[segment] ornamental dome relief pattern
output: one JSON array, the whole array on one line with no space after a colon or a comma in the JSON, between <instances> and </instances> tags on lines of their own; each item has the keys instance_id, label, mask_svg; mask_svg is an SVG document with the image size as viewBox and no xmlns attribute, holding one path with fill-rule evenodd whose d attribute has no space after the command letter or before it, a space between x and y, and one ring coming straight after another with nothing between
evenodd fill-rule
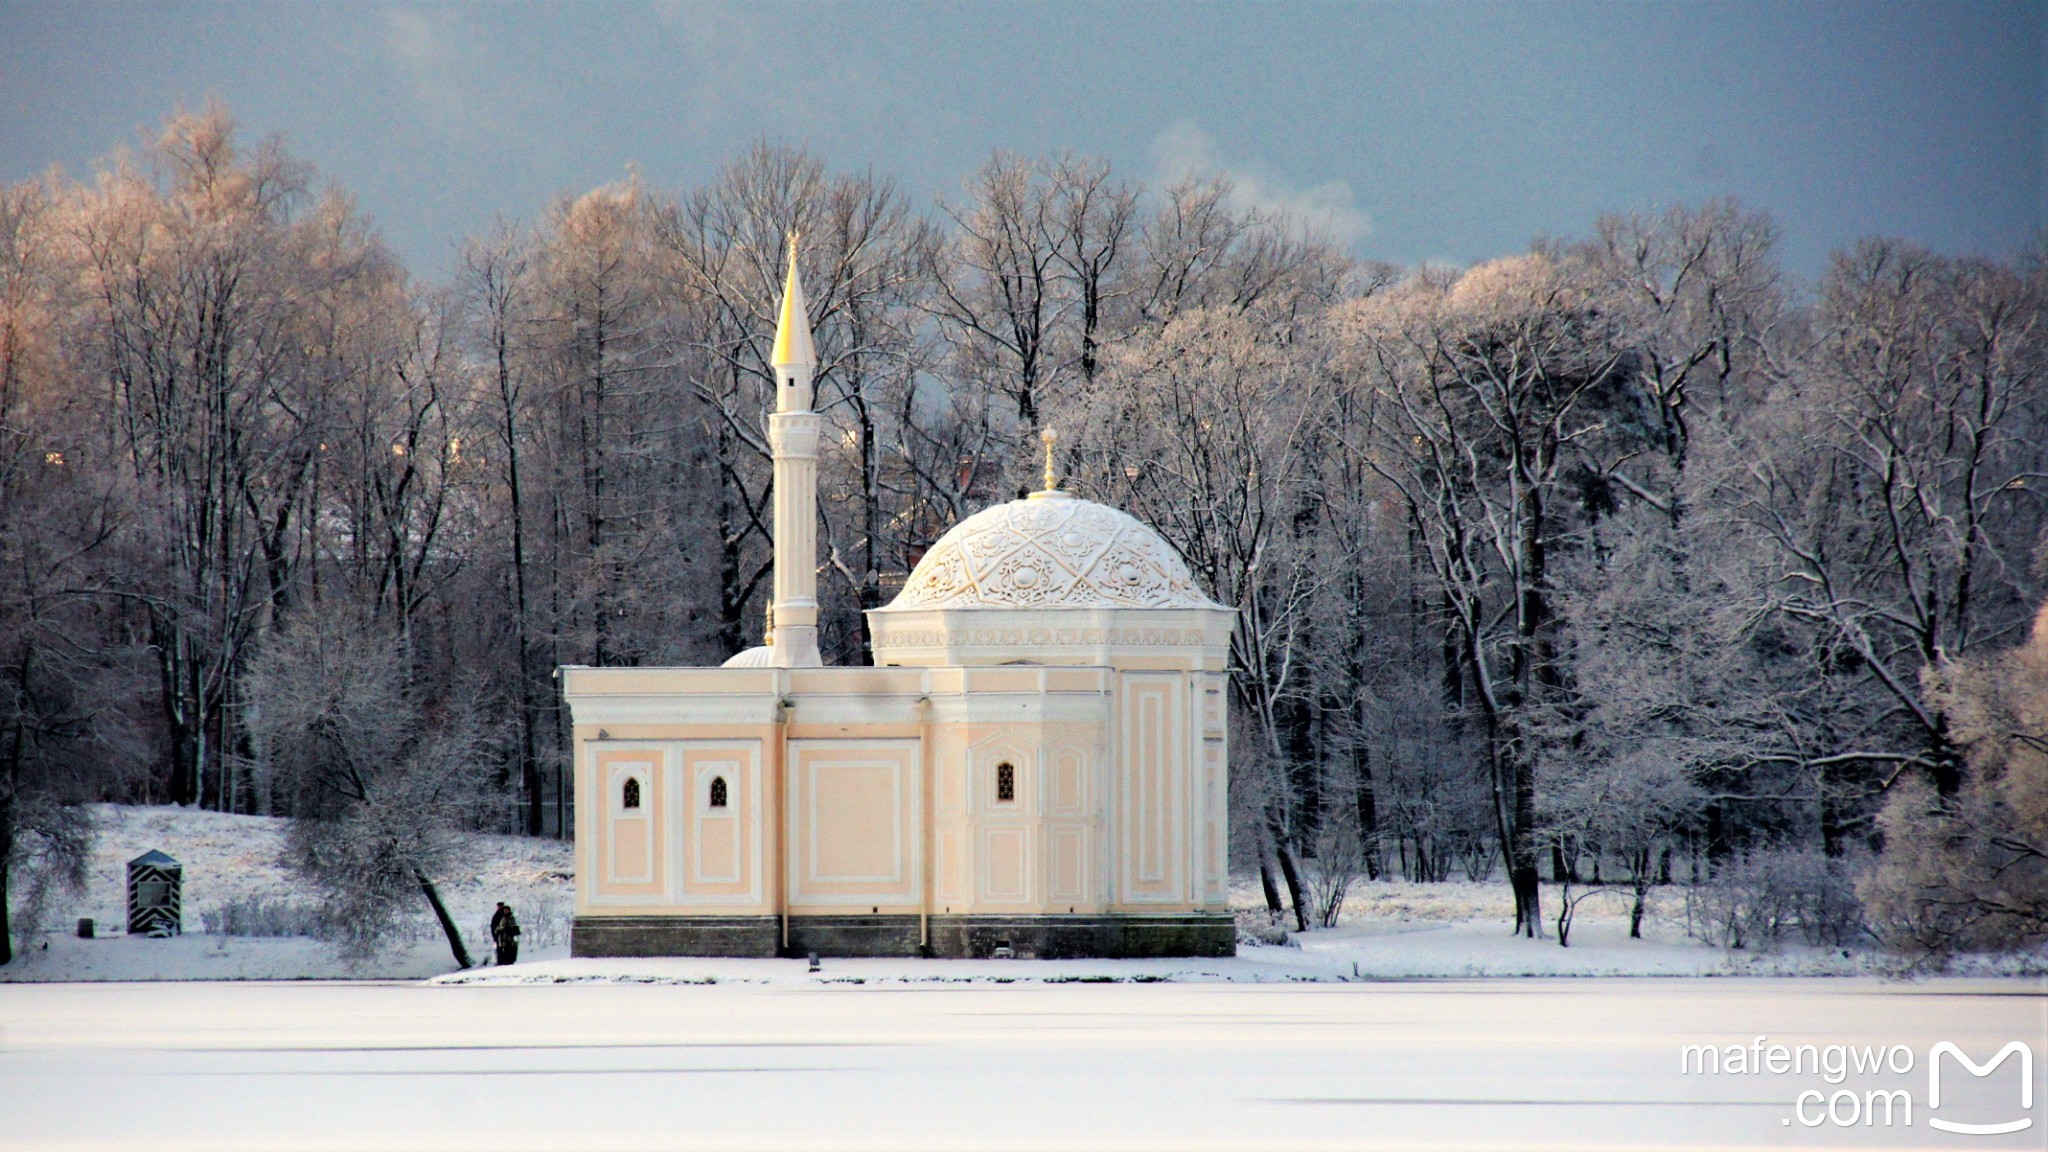
<instances>
[{"instance_id":1,"label":"ornamental dome relief pattern","mask_svg":"<svg viewBox=\"0 0 2048 1152\"><path fill-rule=\"evenodd\" d=\"M916 567L889 608L1121 608L1160 609L1213 607L1197 588L1185 563L1158 533L1121 511L1055 491L985 509L956 525L937 542Z\"/></svg>"}]
</instances>

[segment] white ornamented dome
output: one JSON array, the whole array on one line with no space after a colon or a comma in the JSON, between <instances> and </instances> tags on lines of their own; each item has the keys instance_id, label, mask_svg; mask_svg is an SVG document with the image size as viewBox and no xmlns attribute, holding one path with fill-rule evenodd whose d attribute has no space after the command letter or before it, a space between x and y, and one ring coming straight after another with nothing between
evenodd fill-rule
<instances>
[{"instance_id":1,"label":"white ornamented dome","mask_svg":"<svg viewBox=\"0 0 2048 1152\"><path fill-rule=\"evenodd\" d=\"M1126 513L1052 489L1021 500L991 506L963 520L938 540L915 567L890 609L1165 609L1214 607L1213 603L1197 589L1185 562L1157 532Z\"/></svg>"},{"instance_id":2,"label":"white ornamented dome","mask_svg":"<svg viewBox=\"0 0 2048 1152\"><path fill-rule=\"evenodd\" d=\"M1182 558L1157 532L1123 512L1049 487L1027 498L990 507L955 525L917 564L899 595L887 606L867 611L875 664L930 667L1016 664L1224 671L1237 612L1202 595Z\"/></svg>"}]
</instances>

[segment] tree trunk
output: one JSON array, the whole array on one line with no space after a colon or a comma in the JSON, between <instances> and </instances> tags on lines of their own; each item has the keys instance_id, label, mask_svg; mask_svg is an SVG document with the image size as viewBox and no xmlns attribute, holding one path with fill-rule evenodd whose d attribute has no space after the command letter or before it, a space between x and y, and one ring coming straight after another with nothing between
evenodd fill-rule
<instances>
[{"instance_id":1,"label":"tree trunk","mask_svg":"<svg viewBox=\"0 0 2048 1152\"><path fill-rule=\"evenodd\" d=\"M1283 838L1277 843L1277 852L1283 876L1299 931L1306 932L1310 927L1308 913L1302 895L1303 887L1298 863L1291 848Z\"/></svg>"},{"instance_id":2,"label":"tree trunk","mask_svg":"<svg viewBox=\"0 0 2048 1152\"><path fill-rule=\"evenodd\" d=\"M745 493L738 479L736 465L730 462L738 449L729 431L721 423L714 440L720 467L719 491L716 503L716 521L720 537L719 570L719 640L726 656L734 655L746 648L745 631L746 603L750 586L743 577L743 530L740 525L741 511L745 503ZM772 602L772 592L766 598Z\"/></svg>"},{"instance_id":3,"label":"tree trunk","mask_svg":"<svg viewBox=\"0 0 2048 1152\"><path fill-rule=\"evenodd\" d=\"M10 914L11 886L11 872L9 864L13 846L12 811L0 815L0 967L10 963L13 955L11 932L12 928Z\"/></svg>"},{"instance_id":4,"label":"tree trunk","mask_svg":"<svg viewBox=\"0 0 2048 1152\"><path fill-rule=\"evenodd\" d=\"M856 614L860 645L858 663L863 666L874 665L873 642L866 611L882 606L877 541L881 531L881 508L880 465L877 452L875 422L858 377L852 391L858 423L861 470L862 569L857 592L860 611Z\"/></svg>"},{"instance_id":5,"label":"tree trunk","mask_svg":"<svg viewBox=\"0 0 2048 1152\"><path fill-rule=\"evenodd\" d=\"M1541 938L1540 888L1535 846L1534 770L1529 758L1518 751L1511 766L1513 781L1513 833L1517 841L1518 866L1511 871L1511 881L1519 911L1531 939Z\"/></svg>"},{"instance_id":6,"label":"tree trunk","mask_svg":"<svg viewBox=\"0 0 2048 1152\"><path fill-rule=\"evenodd\" d=\"M1707 806L1705 816L1706 875L1710 878L1718 874L1723 863L1733 854L1733 844L1725 818L1722 804L1718 801L1711 801ZM1695 883L1699 882L1696 858Z\"/></svg>"},{"instance_id":7,"label":"tree trunk","mask_svg":"<svg viewBox=\"0 0 2048 1152\"><path fill-rule=\"evenodd\" d=\"M1648 860L1646 855L1642 862L1643 867L1638 870L1634 884L1634 897L1631 911L1630 934L1631 939L1640 939L1642 921L1644 917L1647 885Z\"/></svg>"},{"instance_id":8,"label":"tree trunk","mask_svg":"<svg viewBox=\"0 0 2048 1152\"><path fill-rule=\"evenodd\" d=\"M1259 871L1264 896L1269 913L1276 916L1283 912L1283 905L1273 873L1271 864L1262 853Z\"/></svg>"},{"instance_id":9,"label":"tree trunk","mask_svg":"<svg viewBox=\"0 0 2048 1152\"><path fill-rule=\"evenodd\" d=\"M423 871L415 868L414 873L421 888L449 942L453 958L461 969L472 968L472 963L458 929L432 882Z\"/></svg>"},{"instance_id":10,"label":"tree trunk","mask_svg":"<svg viewBox=\"0 0 2048 1152\"><path fill-rule=\"evenodd\" d=\"M1533 855L1526 846L1516 854L1520 859L1510 871L1510 879L1517 910L1517 928L1532 939L1540 937L1540 892L1538 872Z\"/></svg>"},{"instance_id":11,"label":"tree trunk","mask_svg":"<svg viewBox=\"0 0 2048 1152\"><path fill-rule=\"evenodd\" d=\"M567 800L565 779L566 771L564 764L557 762L555 772L556 839L565 841L572 838L567 822Z\"/></svg>"},{"instance_id":12,"label":"tree trunk","mask_svg":"<svg viewBox=\"0 0 2048 1152\"><path fill-rule=\"evenodd\" d=\"M520 716L520 783L526 806L524 826L528 836L540 836L543 824L543 794L536 747L536 707L531 680L532 646L529 634L529 603L526 579L527 564L524 527L524 501L518 448L517 409L509 362L508 338L501 323L495 333L498 378L507 460L505 475L509 499L517 670Z\"/></svg>"},{"instance_id":13,"label":"tree trunk","mask_svg":"<svg viewBox=\"0 0 2048 1152\"><path fill-rule=\"evenodd\" d=\"M1356 762L1356 784L1355 805L1360 837L1360 848L1368 880L1378 881L1382 871L1380 850L1377 800L1371 771L1369 750L1361 744L1353 750Z\"/></svg>"}]
</instances>

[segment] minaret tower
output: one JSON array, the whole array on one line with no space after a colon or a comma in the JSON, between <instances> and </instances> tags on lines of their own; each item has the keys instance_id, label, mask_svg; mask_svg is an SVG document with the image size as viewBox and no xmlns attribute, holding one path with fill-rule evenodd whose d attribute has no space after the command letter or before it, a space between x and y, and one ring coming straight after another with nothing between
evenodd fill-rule
<instances>
[{"instance_id":1,"label":"minaret tower","mask_svg":"<svg viewBox=\"0 0 2048 1152\"><path fill-rule=\"evenodd\" d=\"M813 409L813 377L817 359L797 267L797 232L788 237L789 261L771 362L777 381L777 410L770 418L770 438L773 457L773 551L772 666L807 667L822 665L817 636L817 451L821 418Z\"/></svg>"}]
</instances>

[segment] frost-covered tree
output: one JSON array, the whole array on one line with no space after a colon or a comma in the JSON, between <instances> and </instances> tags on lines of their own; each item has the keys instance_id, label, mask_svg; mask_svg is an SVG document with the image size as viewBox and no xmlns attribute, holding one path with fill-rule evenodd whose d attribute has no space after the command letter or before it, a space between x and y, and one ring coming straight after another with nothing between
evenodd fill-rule
<instances>
[{"instance_id":1,"label":"frost-covered tree","mask_svg":"<svg viewBox=\"0 0 2048 1152\"><path fill-rule=\"evenodd\" d=\"M433 692L414 681L401 638L387 622L331 606L270 637L252 667L251 705L273 777L292 799L287 862L319 891L327 917L352 955L367 955L383 941L409 908L422 899L438 922L460 967L471 964L466 946L438 891L437 880L459 867L466 837L485 814L498 733L472 702L453 691Z\"/></svg>"},{"instance_id":2,"label":"frost-covered tree","mask_svg":"<svg viewBox=\"0 0 2048 1152\"><path fill-rule=\"evenodd\" d=\"M99 594L114 585L123 562L120 537L129 497L92 445L87 398L66 387L59 344L65 303L56 250L62 238L57 198L41 183L0 188L0 965L11 960L14 938L33 933L53 899L79 888L90 860L93 831L83 803L129 792L140 783L148 746L142 736L148 663L134 648L106 643L110 622L121 617L122 601Z\"/></svg>"},{"instance_id":3,"label":"frost-covered tree","mask_svg":"<svg viewBox=\"0 0 2048 1152\"><path fill-rule=\"evenodd\" d=\"M1656 742L1609 751L1607 755L1553 764L1545 774L1539 794L1538 813L1543 836L1558 847L1567 864L1558 877L1562 886L1555 924L1559 945L1566 945L1579 902L1602 892L1625 892L1630 900L1630 936L1640 938L1648 890L1655 879L1656 852L1672 834L1684 828L1699 809L1699 795L1688 765L1669 744ZM1625 888L1573 888L1581 861L1596 863L1605 857L1619 864Z\"/></svg>"},{"instance_id":4,"label":"frost-covered tree","mask_svg":"<svg viewBox=\"0 0 2048 1152\"><path fill-rule=\"evenodd\" d=\"M1344 321L1365 424L1350 437L1351 448L1397 493L1414 528L1424 578L1447 630L1454 671L1446 687L1480 725L1492 780L1497 835L1515 897L1517 930L1533 937L1541 932L1535 810L1538 751L1531 725L1536 713L1566 690L1560 661L1554 568L1592 509L1580 474L1645 437L1647 408L1631 364L1626 333L1601 305L1596 286L1577 265L1539 253L1480 266L1455 276L1425 271L1352 307Z\"/></svg>"},{"instance_id":5,"label":"frost-covered tree","mask_svg":"<svg viewBox=\"0 0 2048 1152\"><path fill-rule=\"evenodd\" d=\"M272 140L245 147L229 114L213 105L201 113L175 115L137 160L118 162L95 187L74 192L69 236L76 301L73 368L103 386L108 458L121 460L144 514L134 522L155 569L131 572L136 602L146 606L170 748L169 792L175 801L227 808L248 803L239 774L248 750L234 721L248 649L290 599L295 569L306 558L302 537L330 382L349 370L332 359L361 334L346 298L380 267L340 193L312 200L309 170Z\"/></svg>"}]
</instances>

